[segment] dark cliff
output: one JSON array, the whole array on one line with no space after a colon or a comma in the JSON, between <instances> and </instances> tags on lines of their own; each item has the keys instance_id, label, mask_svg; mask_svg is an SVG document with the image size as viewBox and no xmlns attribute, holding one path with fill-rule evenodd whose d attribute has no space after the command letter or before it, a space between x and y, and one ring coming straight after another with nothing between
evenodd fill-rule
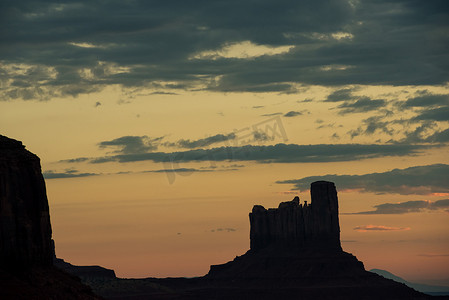
<instances>
[{"instance_id":1,"label":"dark cliff","mask_svg":"<svg viewBox=\"0 0 449 300\"><path fill-rule=\"evenodd\" d=\"M40 162L38 157L25 149L21 142L6 137L0 136L0 252L0 267L8 269L26 268L33 265L48 266L52 265L53 253L53 247L51 239L51 228L49 210L45 184L41 171Z\"/></svg>"},{"instance_id":2,"label":"dark cliff","mask_svg":"<svg viewBox=\"0 0 449 300\"><path fill-rule=\"evenodd\" d=\"M58 269L53 266L54 248L45 183L41 172L40 159L25 148L21 142L0 135L0 299L46 299L87 299L92 300L101 298L93 294L89 287L81 283L80 279Z\"/></svg>"},{"instance_id":3,"label":"dark cliff","mask_svg":"<svg viewBox=\"0 0 449 300\"><path fill-rule=\"evenodd\" d=\"M339 221L338 216L338 200L337 193L334 183L323 181L318 181L311 184L311 195L312 203L308 204L307 203L301 204L299 198L295 197L292 201L280 203L277 209L271 208L267 210L263 206L255 205L250 214L250 250L258 250L270 246L276 245L280 247L287 246L295 246L314 249L341 250Z\"/></svg>"}]
</instances>

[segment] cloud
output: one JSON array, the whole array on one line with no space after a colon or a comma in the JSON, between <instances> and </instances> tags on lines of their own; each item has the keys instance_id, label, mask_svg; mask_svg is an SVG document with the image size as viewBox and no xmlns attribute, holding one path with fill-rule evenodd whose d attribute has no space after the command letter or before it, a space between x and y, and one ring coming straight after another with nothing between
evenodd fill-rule
<instances>
[{"instance_id":1,"label":"cloud","mask_svg":"<svg viewBox=\"0 0 449 300\"><path fill-rule=\"evenodd\" d=\"M219 167L215 166L202 167L198 169L196 168L170 168L150 170L140 171L124 171L109 173L81 173L77 170L73 169L68 169L63 172L56 172L51 170L43 172L44 179L74 178L75 177L84 177L106 175L138 174L147 173L164 173L168 174L173 173L184 176L188 176L193 173L214 172L231 171L235 171L245 166L243 165L231 164L227 166L223 165Z\"/></svg>"},{"instance_id":2,"label":"cloud","mask_svg":"<svg viewBox=\"0 0 449 300\"><path fill-rule=\"evenodd\" d=\"M210 232L234 232L238 230L234 228L218 228L216 229L211 229Z\"/></svg>"},{"instance_id":3,"label":"cloud","mask_svg":"<svg viewBox=\"0 0 449 300\"><path fill-rule=\"evenodd\" d=\"M445 143L449 142L449 129L444 129L446 130L438 131L437 131L430 136L425 139L426 142L437 143Z\"/></svg>"},{"instance_id":4,"label":"cloud","mask_svg":"<svg viewBox=\"0 0 449 300\"><path fill-rule=\"evenodd\" d=\"M253 135L254 141L260 142L264 142L273 140L275 138L268 136L268 134L263 131L259 131L261 130L257 131L253 131Z\"/></svg>"},{"instance_id":5,"label":"cloud","mask_svg":"<svg viewBox=\"0 0 449 300\"><path fill-rule=\"evenodd\" d=\"M431 146L394 144L388 145L381 145L373 144L369 145L357 144L328 144L308 145L286 144L277 144L275 145L249 145L237 147L223 147L207 149L198 149L174 152L148 152L121 154L94 158L90 159L89 163L121 162L119 163L142 161L165 162L177 163L188 162L211 161L254 161L264 163L297 163L351 161L382 157L415 155Z\"/></svg>"},{"instance_id":6,"label":"cloud","mask_svg":"<svg viewBox=\"0 0 449 300\"><path fill-rule=\"evenodd\" d=\"M410 201L399 203L386 203L374 206L375 210L355 213L356 214L402 214L419 212L437 210L445 210L449 209L449 199L445 199L443 200L439 200L434 202L421 200L414 201Z\"/></svg>"},{"instance_id":7,"label":"cloud","mask_svg":"<svg viewBox=\"0 0 449 300\"><path fill-rule=\"evenodd\" d=\"M359 88L345 88L343 89L336 90L329 94L323 102L344 102L339 105L336 108L340 110L339 113L343 115L350 113L359 113L373 111L386 106L387 101L383 99L372 99L367 96L356 96L351 93Z\"/></svg>"},{"instance_id":8,"label":"cloud","mask_svg":"<svg viewBox=\"0 0 449 300\"><path fill-rule=\"evenodd\" d=\"M219 134L201 139L196 140L182 139L173 144L169 144L169 145L176 146L182 148L194 149L195 148L206 147L216 143L224 142L232 140L236 138L236 137L235 133L231 133L229 134Z\"/></svg>"},{"instance_id":9,"label":"cloud","mask_svg":"<svg viewBox=\"0 0 449 300\"><path fill-rule=\"evenodd\" d=\"M262 92L296 92L296 83L335 86L358 84L367 85L410 85L445 84L448 80L448 69L440 62L448 60L447 43L447 3L443 1L376 1L288 1L262 0L257 2L230 0L225 2L215 1L189 3L179 0L167 1L127 1L108 4L83 0L71 3L37 0L3 2L0 14L1 25L0 47L2 87L0 99L5 100L18 98L46 100L55 97L99 91L109 85L120 85L126 88L148 88L163 92L174 92L180 90L239 91Z\"/></svg>"},{"instance_id":10,"label":"cloud","mask_svg":"<svg viewBox=\"0 0 449 300\"><path fill-rule=\"evenodd\" d=\"M91 158L85 157L78 157L80 158L69 159L61 160L58 162L65 163L77 163L86 162L91 160Z\"/></svg>"},{"instance_id":11,"label":"cloud","mask_svg":"<svg viewBox=\"0 0 449 300\"><path fill-rule=\"evenodd\" d=\"M101 102L97 101L94 105L94 107L97 107L102 105Z\"/></svg>"},{"instance_id":12,"label":"cloud","mask_svg":"<svg viewBox=\"0 0 449 300\"><path fill-rule=\"evenodd\" d=\"M354 102L350 102L346 101L342 104L336 107L340 110L339 114L358 113L366 112L376 110L383 107L386 105L386 101L382 99L376 99L374 100L368 97L361 97Z\"/></svg>"},{"instance_id":13,"label":"cloud","mask_svg":"<svg viewBox=\"0 0 449 300\"><path fill-rule=\"evenodd\" d=\"M162 139L161 137L157 138L150 138L146 136L124 136L108 141L102 141L97 145L102 149L110 147L119 149L114 152L125 154L140 153L144 153L149 151L156 150L158 147L157 143Z\"/></svg>"},{"instance_id":14,"label":"cloud","mask_svg":"<svg viewBox=\"0 0 449 300\"><path fill-rule=\"evenodd\" d=\"M427 121L425 120L434 121L449 121L449 106L445 106L443 107L435 108L423 110L424 111L419 112L417 116L412 119L414 121Z\"/></svg>"},{"instance_id":15,"label":"cloud","mask_svg":"<svg viewBox=\"0 0 449 300\"><path fill-rule=\"evenodd\" d=\"M388 121L384 121L385 116L372 116L362 121L362 126L359 126L357 129L348 131L348 135L349 133L352 139L353 138L360 135L372 135L377 132L380 131L391 136L395 133L394 129L391 128L391 123L393 122Z\"/></svg>"},{"instance_id":16,"label":"cloud","mask_svg":"<svg viewBox=\"0 0 449 300\"><path fill-rule=\"evenodd\" d=\"M359 226L352 228L355 230L360 232L379 231L406 231L411 229L408 227L392 227L380 225L362 225L364 226Z\"/></svg>"},{"instance_id":17,"label":"cloud","mask_svg":"<svg viewBox=\"0 0 449 300\"><path fill-rule=\"evenodd\" d=\"M43 177L46 179L53 179L66 178L85 177L95 176L101 174L93 173L79 173L79 171L74 169L68 169L63 172L56 172L52 170L46 171L43 172Z\"/></svg>"},{"instance_id":18,"label":"cloud","mask_svg":"<svg viewBox=\"0 0 449 300\"><path fill-rule=\"evenodd\" d=\"M327 102L340 102L344 101L353 100L357 98L358 97L353 96L352 93L355 89L353 88L344 88L346 89L341 89L334 91L330 94L328 95L326 100L324 101Z\"/></svg>"},{"instance_id":19,"label":"cloud","mask_svg":"<svg viewBox=\"0 0 449 300\"><path fill-rule=\"evenodd\" d=\"M282 113L280 112L275 112L277 113L272 113L260 115L262 116L269 117L269 116L273 116L282 115Z\"/></svg>"},{"instance_id":20,"label":"cloud","mask_svg":"<svg viewBox=\"0 0 449 300\"><path fill-rule=\"evenodd\" d=\"M449 165L441 164L421 166L410 167L405 169L395 169L381 173L372 173L361 175L333 175L311 176L298 179L276 181L280 184L292 184L296 190L308 190L310 183L319 180L326 180L334 182L340 190L358 190L362 192L383 193L394 193L406 195L415 194L426 195L436 193L449 193Z\"/></svg>"},{"instance_id":21,"label":"cloud","mask_svg":"<svg viewBox=\"0 0 449 300\"><path fill-rule=\"evenodd\" d=\"M301 112L297 111L290 111L286 113L285 112L284 117L293 117L301 115L303 115L303 114L302 110Z\"/></svg>"},{"instance_id":22,"label":"cloud","mask_svg":"<svg viewBox=\"0 0 449 300\"><path fill-rule=\"evenodd\" d=\"M177 173L185 173L204 172L210 172L215 170L208 169L204 169L186 168L174 168L172 169L166 169L150 170L142 171L142 173L166 173L170 172Z\"/></svg>"},{"instance_id":23,"label":"cloud","mask_svg":"<svg viewBox=\"0 0 449 300\"><path fill-rule=\"evenodd\" d=\"M407 99L401 106L404 107L408 108L415 107L424 107L426 108L432 106L449 106L449 95L445 94L432 94L426 90L418 93L418 96Z\"/></svg>"}]
</instances>

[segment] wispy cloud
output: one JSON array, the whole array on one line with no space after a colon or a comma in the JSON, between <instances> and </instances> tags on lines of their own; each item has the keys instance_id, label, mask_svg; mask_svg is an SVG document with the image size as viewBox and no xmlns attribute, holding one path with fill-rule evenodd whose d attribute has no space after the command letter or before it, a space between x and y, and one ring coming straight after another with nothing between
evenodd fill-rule
<instances>
[{"instance_id":1,"label":"wispy cloud","mask_svg":"<svg viewBox=\"0 0 449 300\"><path fill-rule=\"evenodd\" d=\"M158 143L163 137L154 138L150 138L147 136L123 136L121 137L107 141L103 141L98 144L99 148L103 149L106 148L110 148L117 149L113 152L118 153L127 154L138 153L142 153L158 149Z\"/></svg>"},{"instance_id":2,"label":"wispy cloud","mask_svg":"<svg viewBox=\"0 0 449 300\"><path fill-rule=\"evenodd\" d=\"M386 105L387 101L382 99L372 99L368 97L364 96L366 97L361 97L356 100L357 101L351 102L346 101L338 106L336 107L340 110L339 114L360 113L367 112L377 110L380 108L384 107Z\"/></svg>"},{"instance_id":3,"label":"wispy cloud","mask_svg":"<svg viewBox=\"0 0 449 300\"><path fill-rule=\"evenodd\" d=\"M219 161L255 161L263 163L298 163L347 161L351 161L381 157L416 155L430 146L414 145L386 145L336 144L302 145L292 144L277 144L275 145L249 145L238 147L223 147L208 149L201 149L173 152L153 152L122 154L93 158L88 161L92 163L118 162L122 163L141 161L166 162L178 162ZM283 183L296 183L288 181ZM71 161L75 161L79 160L76 158ZM63 160L67 162L70 160Z\"/></svg>"},{"instance_id":4,"label":"wispy cloud","mask_svg":"<svg viewBox=\"0 0 449 300\"><path fill-rule=\"evenodd\" d=\"M68 169L63 172L56 172L52 170L45 171L44 170L43 175L45 179L51 179L68 178L83 177L96 176L101 174L95 173L80 173L78 170L74 169Z\"/></svg>"},{"instance_id":5,"label":"wispy cloud","mask_svg":"<svg viewBox=\"0 0 449 300\"><path fill-rule=\"evenodd\" d=\"M234 232L238 230L235 228L217 228L215 229L211 229L210 232Z\"/></svg>"},{"instance_id":6,"label":"wispy cloud","mask_svg":"<svg viewBox=\"0 0 449 300\"><path fill-rule=\"evenodd\" d=\"M260 115L262 116L267 117L281 115L283 114L281 112L277 112L275 113L271 113Z\"/></svg>"},{"instance_id":7,"label":"wispy cloud","mask_svg":"<svg viewBox=\"0 0 449 300\"><path fill-rule=\"evenodd\" d=\"M410 201L398 203L386 203L374 206L375 210L355 213L356 214L400 214L413 213L427 211L445 210L449 209L449 199L442 200L438 200L434 202L421 200L414 201Z\"/></svg>"},{"instance_id":8,"label":"wispy cloud","mask_svg":"<svg viewBox=\"0 0 449 300\"><path fill-rule=\"evenodd\" d=\"M412 194L417 194L426 195L434 193L449 193L449 165L441 164L434 164L436 165L418 166L402 169L396 169L380 173L372 173L361 175L332 175L312 176L296 179L277 181L280 184L290 184L294 185L294 189L301 190L305 190L309 188L309 183L318 180L328 180L334 182L338 186L340 190L358 190L363 192L384 193L395 193L407 195Z\"/></svg>"},{"instance_id":9,"label":"wispy cloud","mask_svg":"<svg viewBox=\"0 0 449 300\"><path fill-rule=\"evenodd\" d=\"M352 228L355 230L361 232L380 231L406 231L411 229L408 227L392 227L380 225L362 225L364 226L359 226Z\"/></svg>"},{"instance_id":10,"label":"wispy cloud","mask_svg":"<svg viewBox=\"0 0 449 300\"><path fill-rule=\"evenodd\" d=\"M343 88L345 89L341 89L333 91L332 93L327 96L326 100L323 101L327 102L340 102L357 99L358 98L351 93L356 90L354 89L356 88Z\"/></svg>"},{"instance_id":11,"label":"wispy cloud","mask_svg":"<svg viewBox=\"0 0 449 300\"><path fill-rule=\"evenodd\" d=\"M164 145L172 146L191 149L205 147L209 146L213 144L225 142L232 140L236 138L236 134L235 133L231 133L229 134L218 134L204 138L195 140L185 139L181 139L174 143L165 143Z\"/></svg>"}]
</instances>

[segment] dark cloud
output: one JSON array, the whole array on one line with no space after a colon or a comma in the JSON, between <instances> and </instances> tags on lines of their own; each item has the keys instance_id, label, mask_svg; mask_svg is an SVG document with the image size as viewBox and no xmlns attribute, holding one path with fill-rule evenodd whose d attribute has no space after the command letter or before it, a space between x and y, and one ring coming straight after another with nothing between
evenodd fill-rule
<instances>
[{"instance_id":1,"label":"dark cloud","mask_svg":"<svg viewBox=\"0 0 449 300\"><path fill-rule=\"evenodd\" d=\"M115 148L120 148L114 152L118 153L127 154L138 153L142 153L158 149L158 142L162 139L161 137L157 138L150 138L146 136L125 136L108 141L102 141L97 145L101 148L106 148L110 147Z\"/></svg>"},{"instance_id":2,"label":"dark cloud","mask_svg":"<svg viewBox=\"0 0 449 300\"><path fill-rule=\"evenodd\" d=\"M434 202L421 200L414 201L410 201L399 203L386 203L374 206L375 210L355 213L356 214L402 214L435 210L445 210L449 209L449 199L445 199L443 200L438 200Z\"/></svg>"},{"instance_id":3,"label":"dark cloud","mask_svg":"<svg viewBox=\"0 0 449 300\"><path fill-rule=\"evenodd\" d=\"M449 121L449 106L443 106L445 107L434 108L421 111L416 117L411 120L415 121L445 121Z\"/></svg>"},{"instance_id":4,"label":"dark cloud","mask_svg":"<svg viewBox=\"0 0 449 300\"><path fill-rule=\"evenodd\" d=\"M83 157L79 157L81 158L68 159L64 160L60 160L59 162L66 163L79 163L89 161L91 160L91 158Z\"/></svg>"},{"instance_id":5,"label":"dark cloud","mask_svg":"<svg viewBox=\"0 0 449 300\"><path fill-rule=\"evenodd\" d=\"M410 228L408 227L392 227L380 225L365 225L361 226L358 226L354 228L353 229L360 232L379 231L403 231L410 230Z\"/></svg>"},{"instance_id":6,"label":"dark cloud","mask_svg":"<svg viewBox=\"0 0 449 300\"><path fill-rule=\"evenodd\" d=\"M425 108L432 106L449 106L449 95L441 94L432 94L426 90L419 93L418 92L418 96L407 99L402 105L404 107L427 107Z\"/></svg>"},{"instance_id":7,"label":"dark cloud","mask_svg":"<svg viewBox=\"0 0 449 300\"><path fill-rule=\"evenodd\" d=\"M65 178L84 177L95 176L100 174L94 173L81 173L77 170L73 169L69 169L62 172L56 172L51 170L42 172L45 179L52 179Z\"/></svg>"},{"instance_id":8,"label":"dark cloud","mask_svg":"<svg viewBox=\"0 0 449 300\"><path fill-rule=\"evenodd\" d=\"M293 117L303 115L303 112L295 111L290 111L286 113L285 112L284 117Z\"/></svg>"},{"instance_id":9,"label":"dark cloud","mask_svg":"<svg viewBox=\"0 0 449 300\"><path fill-rule=\"evenodd\" d=\"M295 101L298 103L306 103L311 102L314 100L309 98L307 99Z\"/></svg>"},{"instance_id":10,"label":"dark cloud","mask_svg":"<svg viewBox=\"0 0 449 300\"><path fill-rule=\"evenodd\" d=\"M121 162L120 163L140 161L167 162L179 163L184 162L213 161L255 161L263 163L296 163L350 161L390 156L400 156L415 155L430 147L421 145L408 145L396 144L386 145L338 144L299 145L295 144L278 144L276 145L250 145L238 147L223 147L208 149L199 149L167 153L165 152L151 152L123 154L94 158L90 158L90 163Z\"/></svg>"},{"instance_id":11,"label":"dark cloud","mask_svg":"<svg viewBox=\"0 0 449 300\"><path fill-rule=\"evenodd\" d=\"M338 113L342 114L355 113L359 113L371 111L376 110L385 106L386 105L386 101L382 99L372 99L368 97L361 97L354 102L350 102L346 101L342 104L336 107L341 111Z\"/></svg>"},{"instance_id":12,"label":"dark cloud","mask_svg":"<svg viewBox=\"0 0 449 300\"><path fill-rule=\"evenodd\" d=\"M159 92L153 92L149 94L151 95L178 95L177 93L171 92L157 91Z\"/></svg>"},{"instance_id":13,"label":"dark cloud","mask_svg":"<svg viewBox=\"0 0 449 300\"><path fill-rule=\"evenodd\" d=\"M441 164L434 164L436 165L418 166L402 169L396 169L381 173L373 173L361 175L331 175L313 176L290 180L276 181L280 184L293 184L296 190L308 190L310 183L319 180L328 180L334 182L340 190L354 189L364 192L382 193L415 194L449 193L449 165Z\"/></svg>"},{"instance_id":14,"label":"dark cloud","mask_svg":"<svg viewBox=\"0 0 449 300\"><path fill-rule=\"evenodd\" d=\"M253 131L253 135L254 141L259 142L265 142L273 140L273 137L271 137L266 133L264 131L260 131L261 130L257 131Z\"/></svg>"},{"instance_id":15,"label":"dark cloud","mask_svg":"<svg viewBox=\"0 0 449 300\"><path fill-rule=\"evenodd\" d=\"M209 169L204 169L186 168L174 168L172 169L166 169L150 170L142 171L142 173L171 173L169 172L178 173L186 173L205 172L210 172L215 170Z\"/></svg>"},{"instance_id":16,"label":"dark cloud","mask_svg":"<svg viewBox=\"0 0 449 300\"><path fill-rule=\"evenodd\" d=\"M179 175L188 176L193 173L214 172L231 171L235 171L245 166L242 165L237 165L233 165L225 166L218 167L214 166L203 167L198 169L196 168L171 168L151 170L139 171L124 171L112 173L81 173L77 170L73 169L68 169L63 172L56 172L51 170L43 172L44 179L70 178L79 177L85 177L103 175L114 175L146 173L167 173L165 174L175 173Z\"/></svg>"},{"instance_id":17,"label":"dark cloud","mask_svg":"<svg viewBox=\"0 0 449 300\"><path fill-rule=\"evenodd\" d=\"M94 105L96 107L103 105L100 103L102 102L97 101Z\"/></svg>"},{"instance_id":18,"label":"dark cloud","mask_svg":"<svg viewBox=\"0 0 449 300\"><path fill-rule=\"evenodd\" d=\"M269 116L273 116L282 115L282 113L280 112L275 112L277 113L272 113L260 115L262 116L269 117Z\"/></svg>"},{"instance_id":19,"label":"dark cloud","mask_svg":"<svg viewBox=\"0 0 449 300\"><path fill-rule=\"evenodd\" d=\"M340 110L339 113L343 115L350 113L360 113L378 110L386 106L387 101L383 99L372 99L366 96L356 96L351 93L357 90L357 88L346 88L337 90L328 95L324 102L344 102L339 105L336 108Z\"/></svg>"},{"instance_id":20,"label":"dark cloud","mask_svg":"<svg viewBox=\"0 0 449 300\"><path fill-rule=\"evenodd\" d=\"M167 1L115 1L109 2L80 0L76 2L33 0L3 1L0 8L0 47L2 87L2 99L22 98L27 99L48 99L53 97L98 91L110 84L119 84L125 87L147 87L164 92L168 89L205 89L213 91L295 92L295 83L329 85L366 84L405 85L443 84L448 81L448 5L446 0L424 1L321 0L289 1L285 0L239 1L197 1L193 3L179 0ZM219 56L220 50L246 41L272 49L281 46L291 47L282 53L275 55L266 54L248 58Z\"/></svg>"},{"instance_id":21,"label":"dark cloud","mask_svg":"<svg viewBox=\"0 0 449 300\"><path fill-rule=\"evenodd\" d=\"M356 89L352 88L347 88L343 89L337 90L328 95L326 100L324 101L327 102L339 102L351 100L358 98L354 96L353 97L352 92Z\"/></svg>"},{"instance_id":22,"label":"dark cloud","mask_svg":"<svg viewBox=\"0 0 449 300\"><path fill-rule=\"evenodd\" d=\"M195 140L186 139L182 139L173 144L169 145L176 146L182 148L194 149L195 148L205 147L209 146L213 144L220 143L232 140L236 138L236 137L235 133L232 133L228 134L219 134L201 139Z\"/></svg>"},{"instance_id":23,"label":"dark cloud","mask_svg":"<svg viewBox=\"0 0 449 300\"><path fill-rule=\"evenodd\" d=\"M385 121L385 116L373 116L363 120L361 126L354 130L350 130L348 133L352 138L356 137L360 135L372 135L377 132L382 132L391 136L396 132L391 125L395 123L394 121Z\"/></svg>"},{"instance_id":24,"label":"dark cloud","mask_svg":"<svg viewBox=\"0 0 449 300\"><path fill-rule=\"evenodd\" d=\"M427 121L423 122L413 130L406 130L404 134L405 136L404 138L398 141L400 143L416 143L433 142L444 139L444 136L438 136L439 132L435 132L434 130L436 126L435 122L431 122ZM428 136L429 132L434 132L433 136ZM397 141L392 141L389 142L396 142Z\"/></svg>"},{"instance_id":25,"label":"dark cloud","mask_svg":"<svg viewBox=\"0 0 449 300\"><path fill-rule=\"evenodd\" d=\"M445 129L447 130L438 131L434 133L430 136L425 139L426 142L437 143L448 143L449 141L449 129Z\"/></svg>"}]
</instances>

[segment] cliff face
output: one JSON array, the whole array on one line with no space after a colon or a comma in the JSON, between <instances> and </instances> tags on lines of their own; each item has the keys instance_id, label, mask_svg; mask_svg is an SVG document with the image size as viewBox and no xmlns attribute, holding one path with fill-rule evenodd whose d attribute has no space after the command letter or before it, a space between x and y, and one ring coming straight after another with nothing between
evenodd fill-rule
<instances>
[{"instance_id":1,"label":"cliff face","mask_svg":"<svg viewBox=\"0 0 449 300\"><path fill-rule=\"evenodd\" d=\"M251 250L257 250L262 249L268 246L277 246L281 247L290 246L318 249L341 251L340 238L340 232L338 214L338 201L337 192L335 186L332 182L318 181L311 184L311 204L300 204L299 198L295 197L292 201L281 203L277 209L266 209L262 206L258 205L254 206L250 215L250 246Z\"/></svg>"},{"instance_id":2,"label":"cliff face","mask_svg":"<svg viewBox=\"0 0 449 300\"><path fill-rule=\"evenodd\" d=\"M52 234L45 183L41 172L40 161L38 157L25 149L21 142L0 135L0 299L12 299L16 300L27 299L65 299L69 300L82 299L90 299L95 300L100 298L93 294L90 288L81 283L80 279L53 267L54 245L51 238Z\"/></svg>"},{"instance_id":3,"label":"cliff face","mask_svg":"<svg viewBox=\"0 0 449 300\"><path fill-rule=\"evenodd\" d=\"M42 266L51 266L54 251L51 239L51 227L45 183L41 172L40 161L38 157L25 149L21 142L5 137L0 135L0 267L4 269L20 269L35 265Z\"/></svg>"}]
</instances>

